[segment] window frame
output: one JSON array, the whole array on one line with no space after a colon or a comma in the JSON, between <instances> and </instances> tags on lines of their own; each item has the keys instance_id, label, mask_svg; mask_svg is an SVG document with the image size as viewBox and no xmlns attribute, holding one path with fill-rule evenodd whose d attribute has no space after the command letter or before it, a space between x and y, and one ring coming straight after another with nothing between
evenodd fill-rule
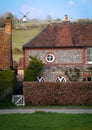
<instances>
[{"instance_id":1,"label":"window frame","mask_svg":"<svg viewBox=\"0 0 92 130\"><path fill-rule=\"evenodd\" d=\"M38 82L45 82L45 78L41 76L38 76L37 79Z\"/></svg>"},{"instance_id":2,"label":"window frame","mask_svg":"<svg viewBox=\"0 0 92 130\"><path fill-rule=\"evenodd\" d=\"M58 82L63 83L61 82L66 82L66 78L63 76L58 76L55 81ZM61 78L61 79L60 80L60 78Z\"/></svg>"},{"instance_id":3,"label":"window frame","mask_svg":"<svg viewBox=\"0 0 92 130\"><path fill-rule=\"evenodd\" d=\"M92 48L87 48L86 51L86 60L87 64L92 64L92 58L91 60L92 54Z\"/></svg>"},{"instance_id":4,"label":"window frame","mask_svg":"<svg viewBox=\"0 0 92 130\"><path fill-rule=\"evenodd\" d=\"M50 52L46 54L45 57L45 61L48 63L53 63L55 61L56 57L54 53Z\"/></svg>"}]
</instances>

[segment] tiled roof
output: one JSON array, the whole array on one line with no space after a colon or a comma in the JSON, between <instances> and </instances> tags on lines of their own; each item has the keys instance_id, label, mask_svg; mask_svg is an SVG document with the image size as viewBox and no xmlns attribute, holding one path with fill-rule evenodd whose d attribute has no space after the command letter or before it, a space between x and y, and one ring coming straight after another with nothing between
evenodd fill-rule
<instances>
[{"instance_id":1,"label":"tiled roof","mask_svg":"<svg viewBox=\"0 0 92 130\"><path fill-rule=\"evenodd\" d=\"M34 38L24 45L23 48L49 48L66 47L83 47L92 46L92 23L63 23L59 24L53 24L49 25L40 33Z\"/></svg>"}]
</instances>

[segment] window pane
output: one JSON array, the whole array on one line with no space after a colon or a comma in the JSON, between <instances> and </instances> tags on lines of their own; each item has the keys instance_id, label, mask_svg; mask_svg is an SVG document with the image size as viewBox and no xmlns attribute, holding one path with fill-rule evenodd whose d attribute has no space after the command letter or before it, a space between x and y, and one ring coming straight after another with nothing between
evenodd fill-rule
<instances>
[{"instance_id":1,"label":"window pane","mask_svg":"<svg viewBox=\"0 0 92 130\"><path fill-rule=\"evenodd\" d=\"M92 48L87 48L87 61L92 61Z\"/></svg>"},{"instance_id":2,"label":"window pane","mask_svg":"<svg viewBox=\"0 0 92 130\"><path fill-rule=\"evenodd\" d=\"M88 77L88 81L91 81L91 77Z\"/></svg>"},{"instance_id":3,"label":"window pane","mask_svg":"<svg viewBox=\"0 0 92 130\"><path fill-rule=\"evenodd\" d=\"M88 48L87 51L87 55L90 55L90 48Z\"/></svg>"},{"instance_id":4,"label":"window pane","mask_svg":"<svg viewBox=\"0 0 92 130\"><path fill-rule=\"evenodd\" d=\"M87 77L87 81L91 81L91 77Z\"/></svg>"},{"instance_id":5,"label":"window pane","mask_svg":"<svg viewBox=\"0 0 92 130\"><path fill-rule=\"evenodd\" d=\"M48 54L46 57L46 61L49 62L53 62L55 60L55 56L52 54Z\"/></svg>"}]
</instances>

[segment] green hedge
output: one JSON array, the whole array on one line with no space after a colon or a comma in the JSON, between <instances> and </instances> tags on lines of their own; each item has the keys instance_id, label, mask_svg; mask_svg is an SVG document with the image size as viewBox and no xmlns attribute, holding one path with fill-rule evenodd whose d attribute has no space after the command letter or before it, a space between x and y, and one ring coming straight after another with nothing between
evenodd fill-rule
<instances>
[{"instance_id":1,"label":"green hedge","mask_svg":"<svg viewBox=\"0 0 92 130\"><path fill-rule=\"evenodd\" d=\"M15 71L11 70L7 71L0 71L0 103L5 102L10 102L11 100L12 95L13 91L13 89L15 86Z\"/></svg>"}]
</instances>

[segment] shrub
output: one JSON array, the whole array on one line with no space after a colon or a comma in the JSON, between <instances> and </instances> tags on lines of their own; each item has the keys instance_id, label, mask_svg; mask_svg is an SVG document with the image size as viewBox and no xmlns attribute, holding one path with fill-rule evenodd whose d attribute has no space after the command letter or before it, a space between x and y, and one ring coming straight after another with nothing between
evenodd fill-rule
<instances>
[{"instance_id":1,"label":"shrub","mask_svg":"<svg viewBox=\"0 0 92 130\"><path fill-rule=\"evenodd\" d=\"M0 103L5 102L10 102L11 100L12 95L14 86L15 86L15 73L16 72L12 71L8 70L10 71L0 71Z\"/></svg>"},{"instance_id":2,"label":"shrub","mask_svg":"<svg viewBox=\"0 0 92 130\"><path fill-rule=\"evenodd\" d=\"M23 50L16 47L13 49L13 53L16 54L22 54L23 52L21 51Z\"/></svg>"},{"instance_id":3,"label":"shrub","mask_svg":"<svg viewBox=\"0 0 92 130\"><path fill-rule=\"evenodd\" d=\"M31 60L29 63L29 66L25 69L24 76L24 80L27 81L36 81L37 79L37 77L41 70L43 65L42 66L42 61L38 59L36 58L38 57L34 57L30 56Z\"/></svg>"}]
</instances>

